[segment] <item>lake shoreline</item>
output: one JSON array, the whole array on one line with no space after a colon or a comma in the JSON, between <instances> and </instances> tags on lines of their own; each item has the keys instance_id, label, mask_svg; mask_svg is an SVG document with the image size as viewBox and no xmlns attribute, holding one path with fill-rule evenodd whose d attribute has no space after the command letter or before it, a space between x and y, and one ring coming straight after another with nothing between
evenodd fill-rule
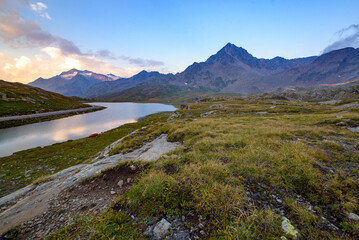
<instances>
[{"instance_id":1,"label":"lake shoreline","mask_svg":"<svg viewBox=\"0 0 359 240\"><path fill-rule=\"evenodd\" d=\"M20 119L1 120L1 117L0 120L0 129L4 129L14 127L30 124L48 121L64 118L77 115L94 112L99 111L106 109L106 107L100 106L94 106L87 108L73 109L58 111L52 112L48 112L44 113L44 116L36 116L32 117L31 115L35 115L36 114L26 115L19 115L25 117ZM59 112L64 112L62 111L66 111L68 112L60 113L56 113ZM13 117L19 117L17 116L10 116ZM6 117L9 118L11 117Z\"/></svg>"}]
</instances>

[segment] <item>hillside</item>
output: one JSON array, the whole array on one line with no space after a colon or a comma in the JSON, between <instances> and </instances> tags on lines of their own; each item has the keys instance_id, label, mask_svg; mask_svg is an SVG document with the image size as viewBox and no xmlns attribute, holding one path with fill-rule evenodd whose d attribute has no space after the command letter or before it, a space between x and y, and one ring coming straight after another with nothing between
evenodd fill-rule
<instances>
[{"instance_id":1,"label":"hillside","mask_svg":"<svg viewBox=\"0 0 359 240\"><path fill-rule=\"evenodd\" d=\"M89 105L77 102L70 98L38 88L23 84L19 83L12 83L0 80L0 117L7 116L21 115L42 112L48 112L53 111L73 109L85 107L88 107Z\"/></svg>"},{"instance_id":2,"label":"hillside","mask_svg":"<svg viewBox=\"0 0 359 240\"><path fill-rule=\"evenodd\" d=\"M159 72L153 72L141 71L141 72L129 78L120 78L116 80L112 81L108 81L99 83L92 86L82 93L82 97L83 96L90 98L95 97L101 95L110 94L118 92L140 85L146 81L147 79L161 75Z\"/></svg>"},{"instance_id":3,"label":"hillside","mask_svg":"<svg viewBox=\"0 0 359 240\"><path fill-rule=\"evenodd\" d=\"M160 236L168 235L168 239L188 239L294 239L359 239L359 217L358 207L359 195L358 170L359 145L357 134L359 125L357 100L346 99L330 104L296 102L274 99L261 100L236 98L231 100L209 100L183 105L177 112L156 114L142 121L125 125L100 135L96 141L88 138L25 151L0 159L7 163L0 174L5 174L2 191L15 190L16 183L22 185L29 182L24 170L36 162L36 169L31 178L50 174L48 165L57 172L64 169L63 162L69 167L75 164L79 165L52 177L48 176L37 181L38 188L28 187L28 195L17 200L19 205L11 201L1 207L8 210L0 214L0 219L10 220L14 214L23 214L28 203L41 196L43 189L61 186L61 181L70 182L81 177L85 180L60 191L51 197L46 211L40 209L35 217L31 217L34 209L23 215L27 220L19 225L18 240L33 237L43 238L52 232L47 239L102 239L121 238L143 239L156 237L160 226L166 229ZM125 156L146 156L156 145L157 140L167 134L167 141L180 146L154 161L120 160ZM115 142L112 146L99 153L106 145ZM18 159L27 159L22 164Z\"/></svg>"}]
</instances>

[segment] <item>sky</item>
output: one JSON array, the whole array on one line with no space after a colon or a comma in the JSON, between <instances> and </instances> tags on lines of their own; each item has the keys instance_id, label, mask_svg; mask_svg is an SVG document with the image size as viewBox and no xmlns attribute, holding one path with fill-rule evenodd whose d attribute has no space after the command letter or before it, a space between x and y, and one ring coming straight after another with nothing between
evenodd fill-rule
<instances>
[{"instance_id":1,"label":"sky","mask_svg":"<svg viewBox=\"0 0 359 240\"><path fill-rule=\"evenodd\" d=\"M205 61L210 55L214 54L229 42L244 48L256 58L272 58L277 56L292 58L319 55L329 51L345 47L359 47L359 0L189 0L34 0L0 0L0 79L8 81L27 83L41 77L48 78L73 68L106 74L111 73L123 77L129 77L142 70L174 73L182 71L194 62Z\"/></svg>"}]
</instances>

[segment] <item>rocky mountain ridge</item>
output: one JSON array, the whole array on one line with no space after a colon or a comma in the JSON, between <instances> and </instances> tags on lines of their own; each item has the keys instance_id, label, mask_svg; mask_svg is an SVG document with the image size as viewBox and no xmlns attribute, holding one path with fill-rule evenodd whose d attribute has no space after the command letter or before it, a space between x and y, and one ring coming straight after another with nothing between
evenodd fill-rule
<instances>
[{"instance_id":1,"label":"rocky mountain ridge","mask_svg":"<svg viewBox=\"0 0 359 240\"><path fill-rule=\"evenodd\" d=\"M88 89L93 85L102 82L107 82L117 80L119 77L112 74L105 75L96 73L87 70L81 71L76 69L72 69L61 73L61 74L48 79L40 78L28 84L31 86L39 87L45 90L55 92L62 94L66 96L82 96L84 92Z\"/></svg>"},{"instance_id":2,"label":"rocky mountain ridge","mask_svg":"<svg viewBox=\"0 0 359 240\"><path fill-rule=\"evenodd\" d=\"M158 72L151 72L143 71L129 78L119 78L115 80L113 76L100 75L87 71L78 72L74 69L49 79L39 79L30 84L67 95L72 95L102 99L115 99L117 95L122 101L125 97L128 100L139 99L146 100L160 97L155 94L165 94L161 89L169 89L180 95L184 92L214 92L248 94L268 92L280 87L313 87L329 85L333 86L346 84L354 81L359 78L359 49L347 48L336 50L322 55L318 57L314 56L305 58L289 59L278 57L271 59L256 58L243 48L229 43L223 48L203 62L192 64L182 72L175 74L162 74ZM148 93L147 89L152 89Z\"/></svg>"}]
</instances>

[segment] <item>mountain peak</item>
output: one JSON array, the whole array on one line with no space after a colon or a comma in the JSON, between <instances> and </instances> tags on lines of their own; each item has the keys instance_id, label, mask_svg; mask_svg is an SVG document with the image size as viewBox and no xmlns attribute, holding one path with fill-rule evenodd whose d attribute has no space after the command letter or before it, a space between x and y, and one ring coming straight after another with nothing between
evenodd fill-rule
<instances>
[{"instance_id":1,"label":"mountain peak","mask_svg":"<svg viewBox=\"0 0 359 240\"><path fill-rule=\"evenodd\" d=\"M80 71L74 68L71 69L67 71L62 72L60 75L72 74L76 72L76 73L79 72L80 72Z\"/></svg>"},{"instance_id":2,"label":"mountain peak","mask_svg":"<svg viewBox=\"0 0 359 240\"><path fill-rule=\"evenodd\" d=\"M251 61L249 62L253 61L254 57L250 54L249 55L248 51L241 47L237 47L237 46L231 43L228 43L214 55L213 55L207 60L210 62L219 61L223 63L228 62L232 62L237 61L234 59L240 60L246 62Z\"/></svg>"}]
</instances>

